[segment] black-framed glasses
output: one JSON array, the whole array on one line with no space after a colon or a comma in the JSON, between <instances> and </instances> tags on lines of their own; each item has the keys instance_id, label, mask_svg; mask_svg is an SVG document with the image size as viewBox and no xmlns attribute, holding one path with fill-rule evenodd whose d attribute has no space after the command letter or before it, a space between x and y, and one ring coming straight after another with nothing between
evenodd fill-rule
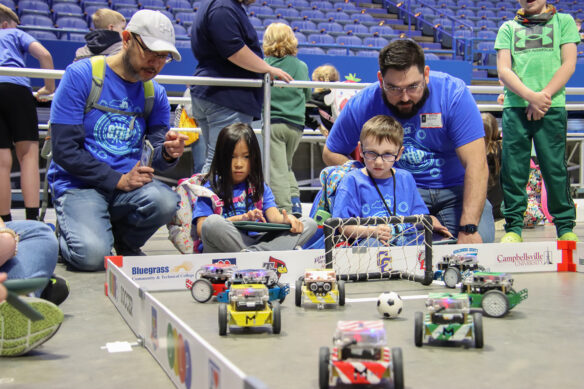
<instances>
[{"instance_id":1,"label":"black-framed glasses","mask_svg":"<svg viewBox=\"0 0 584 389\"><path fill-rule=\"evenodd\" d=\"M383 81L383 87L384 91L385 91L391 95L396 96L400 96L405 92L408 94L415 94L417 93L425 87L425 82L417 83L408 86L403 88L398 87L394 86L389 86L385 84L385 81Z\"/></svg>"},{"instance_id":2,"label":"black-framed glasses","mask_svg":"<svg viewBox=\"0 0 584 389\"><path fill-rule=\"evenodd\" d=\"M157 60L164 60L165 64L171 62L173 58L171 54L160 54L156 52L151 50L145 46L143 42L141 42L140 38L139 40L136 34L132 33L131 35L138 44L142 50L145 55L148 56L152 57Z\"/></svg>"},{"instance_id":3,"label":"black-framed glasses","mask_svg":"<svg viewBox=\"0 0 584 389\"><path fill-rule=\"evenodd\" d=\"M397 158L398 155L393 154L389 153L379 154L376 152L372 151L368 150L370 151L363 151L363 155L364 159L369 161L373 161L377 160L378 157L381 157L384 162L394 162Z\"/></svg>"}]
</instances>

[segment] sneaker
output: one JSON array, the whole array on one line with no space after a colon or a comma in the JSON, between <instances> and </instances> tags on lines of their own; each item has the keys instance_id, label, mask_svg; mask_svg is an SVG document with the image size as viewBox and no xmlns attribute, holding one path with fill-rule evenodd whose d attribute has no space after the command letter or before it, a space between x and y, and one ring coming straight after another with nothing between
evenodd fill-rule
<instances>
[{"instance_id":1,"label":"sneaker","mask_svg":"<svg viewBox=\"0 0 584 389\"><path fill-rule=\"evenodd\" d=\"M67 298L69 294L69 286L68 282L64 279L55 275L53 275L49 280L49 282L45 288L42 292L40 296L41 298L49 301L56 305L60 305Z\"/></svg>"},{"instance_id":2,"label":"sneaker","mask_svg":"<svg viewBox=\"0 0 584 389\"><path fill-rule=\"evenodd\" d=\"M514 232L507 232L500 241L502 243L518 243L523 242L522 236Z\"/></svg>"},{"instance_id":3,"label":"sneaker","mask_svg":"<svg viewBox=\"0 0 584 389\"><path fill-rule=\"evenodd\" d=\"M293 197L291 198L292 206L292 215L298 218L302 217L302 205L300 201L299 197Z\"/></svg>"},{"instance_id":4,"label":"sneaker","mask_svg":"<svg viewBox=\"0 0 584 389\"><path fill-rule=\"evenodd\" d=\"M557 239L560 241L574 241L578 242L579 240L578 236L573 232L567 232L563 234Z\"/></svg>"},{"instance_id":5,"label":"sneaker","mask_svg":"<svg viewBox=\"0 0 584 389\"><path fill-rule=\"evenodd\" d=\"M56 333L64 319L63 313L57 306L50 302L42 299L30 297L20 297L26 302L43 315L44 319L36 321L32 321L6 302L0 303L0 356L15 356L22 355L37 347L47 341Z\"/></svg>"},{"instance_id":6,"label":"sneaker","mask_svg":"<svg viewBox=\"0 0 584 389\"><path fill-rule=\"evenodd\" d=\"M120 256L146 256L146 254L139 248L131 248L121 243L115 243L114 246L117 255Z\"/></svg>"}]
</instances>

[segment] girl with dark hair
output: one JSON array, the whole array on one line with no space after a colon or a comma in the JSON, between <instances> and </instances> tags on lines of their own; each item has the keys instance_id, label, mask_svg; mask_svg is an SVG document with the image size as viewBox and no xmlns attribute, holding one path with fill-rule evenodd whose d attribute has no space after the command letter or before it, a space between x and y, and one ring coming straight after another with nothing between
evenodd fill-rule
<instances>
[{"instance_id":1,"label":"girl with dark hair","mask_svg":"<svg viewBox=\"0 0 584 389\"><path fill-rule=\"evenodd\" d=\"M218 252L288 250L301 246L309 240L316 230L316 223L311 219L298 219L284 210L280 213L276 205L272 191L264 182L259 144L251 126L243 123L235 123L222 129L219 134L211 166L204 185L209 188L221 199L222 207L213 207L213 200L208 197L198 197L193 216L193 222L197 227L197 234L203 240L203 253ZM238 221L253 221L286 224L290 225L290 230L261 232L238 229L233 223Z\"/></svg>"}]
</instances>

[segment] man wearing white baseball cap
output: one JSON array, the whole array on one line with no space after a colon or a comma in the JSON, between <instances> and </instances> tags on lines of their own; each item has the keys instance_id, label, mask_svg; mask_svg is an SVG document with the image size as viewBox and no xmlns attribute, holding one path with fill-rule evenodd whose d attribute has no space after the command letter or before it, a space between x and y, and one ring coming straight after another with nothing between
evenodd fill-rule
<instances>
[{"instance_id":1,"label":"man wearing white baseball cap","mask_svg":"<svg viewBox=\"0 0 584 389\"><path fill-rule=\"evenodd\" d=\"M154 169L163 170L174 166L183 152L186 136L169 130L170 106L164 88L152 80L169 61L182 59L175 46L174 30L170 20L160 12L142 9L134 15L122 33L122 51L109 57L98 56L76 62L68 66L55 95L51 109L51 122L53 159L48 174L60 231L60 246L63 259L74 268L86 271L102 270L104 265L104 256L111 255L113 247L118 255L142 255L141 248L157 229L170 221L178 208L179 196L167 186L153 179Z\"/></svg>"}]
</instances>

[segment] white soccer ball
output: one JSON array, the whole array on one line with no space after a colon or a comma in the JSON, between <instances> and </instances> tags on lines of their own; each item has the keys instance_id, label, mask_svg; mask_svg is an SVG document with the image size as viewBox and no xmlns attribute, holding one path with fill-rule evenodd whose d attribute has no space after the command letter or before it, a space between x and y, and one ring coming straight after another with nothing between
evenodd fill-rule
<instances>
[{"instance_id":1,"label":"white soccer ball","mask_svg":"<svg viewBox=\"0 0 584 389\"><path fill-rule=\"evenodd\" d=\"M378 297L377 304L377 309L380 314L385 318L395 318L401 314L403 306L403 302L401 298L398 293L394 292L384 292Z\"/></svg>"}]
</instances>

